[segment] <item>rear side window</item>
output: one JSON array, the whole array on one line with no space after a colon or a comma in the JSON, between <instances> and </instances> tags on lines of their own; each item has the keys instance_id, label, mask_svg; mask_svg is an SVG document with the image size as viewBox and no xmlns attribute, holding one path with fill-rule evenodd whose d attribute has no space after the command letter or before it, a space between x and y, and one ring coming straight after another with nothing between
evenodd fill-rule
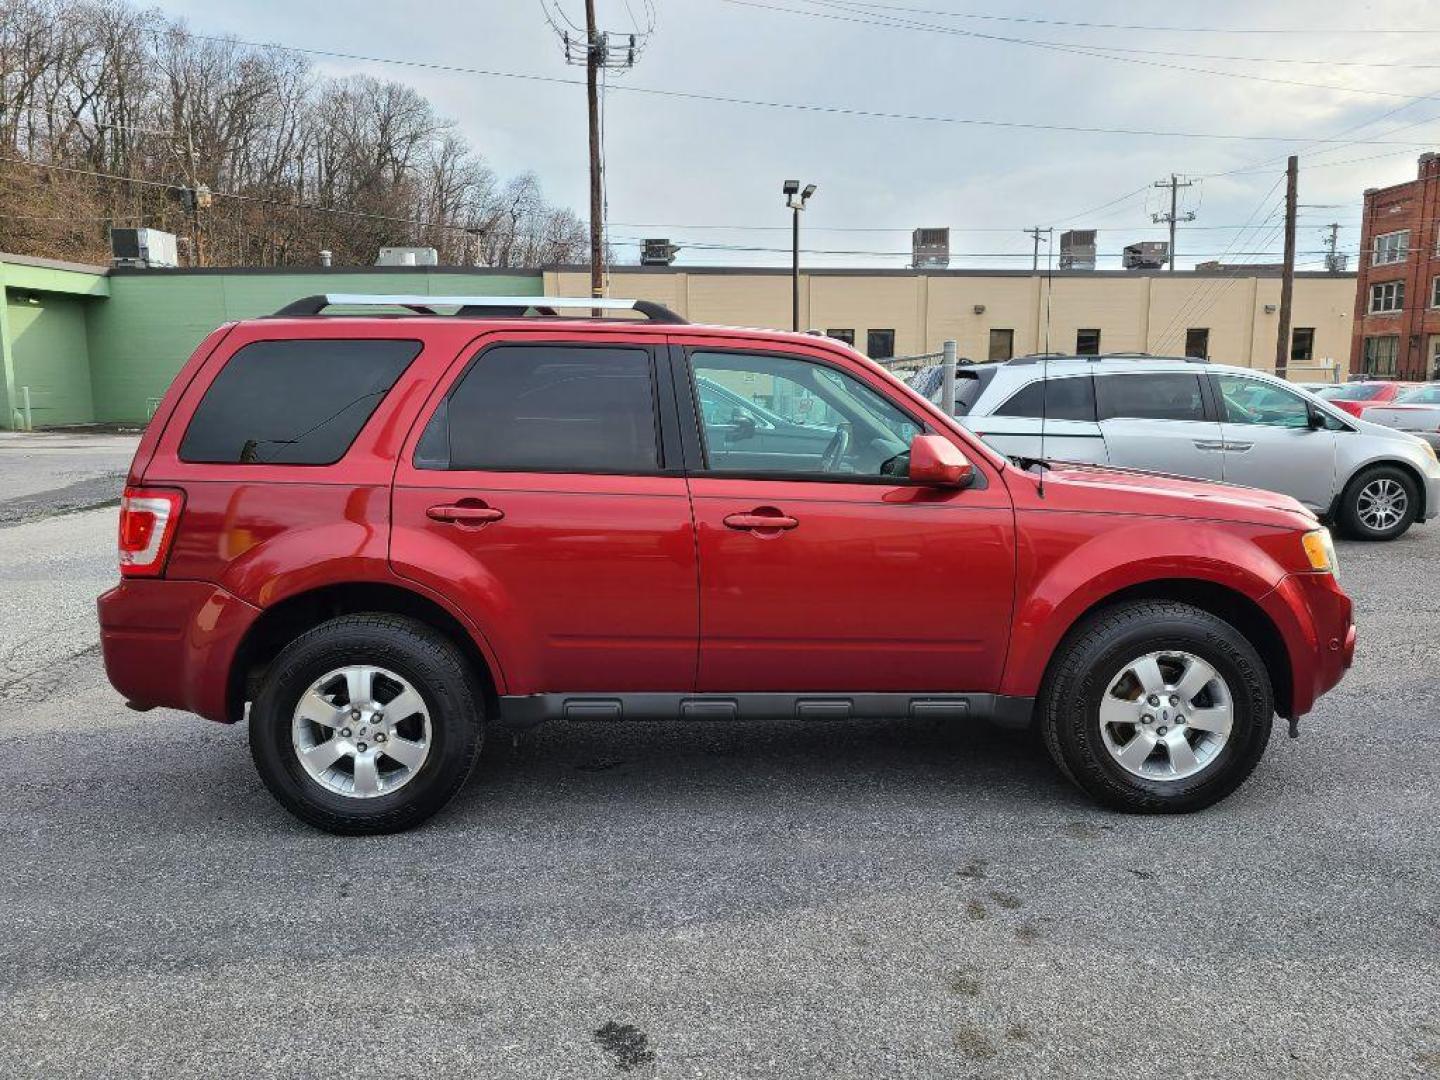
<instances>
[{"instance_id":1,"label":"rear side window","mask_svg":"<svg viewBox=\"0 0 1440 1080\"><path fill-rule=\"evenodd\" d=\"M422 349L421 342L406 340L346 340L257 341L241 348L230 359L207 390L188 427L179 449L180 460L192 463L326 465L339 461L395 382Z\"/></svg>"},{"instance_id":2,"label":"rear side window","mask_svg":"<svg viewBox=\"0 0 1440 1080\"><path fill-rule=\"evenodd\" d=\"M461 470L647 474L660 469L651 356L644 348L545 346L497 346L478 355L428 423L417 448L415 463L418 468Z\"/></svg>"},{"instance_id":3,"label":"rear side window","mask_svg":"<svg viewBox=\"0 0 1440 1080\"><path fill-rule=\"evenodd\" d=\"M1093 385L1090 375L1034 381L1014 394L994 412L995 416L1088 421L1096 421L1096 407Z\"/></svg>"},{"instance_id":4,"label":"rear side window","mask_svg":"<svg viewBox=\"0 0 1440 1080\"><path fill-rule=\"evenodd\" d=\"M1096 377L1099 414L1101 420L1117 418L1197 421L1206 420L1200 378L1194 373L1155 373L1102 375Z\"/></svg>"}]
</instances>

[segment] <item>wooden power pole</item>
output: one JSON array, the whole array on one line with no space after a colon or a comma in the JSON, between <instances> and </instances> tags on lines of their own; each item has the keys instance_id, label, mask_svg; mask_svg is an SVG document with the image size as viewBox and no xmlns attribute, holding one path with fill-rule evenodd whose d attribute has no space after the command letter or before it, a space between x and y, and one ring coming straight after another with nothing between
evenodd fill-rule
<instances>
[{"instance_id":1,"label":"wooden power pole","mask_svg":"<svg viewBox=\"0 0 1440 1080\"><path fill-rule=\"evenodd\" d=\"M604 296L604 205L598 87L598 72L604 60L605 38L598 32L596 21L595 0L585 0L587 42L586 47L587 103L588 113L590 206L589 213L591 292L592 297Z\"/></svg>"},{"instance_id":2,"label":"wooden power pole","mask_svg":"<svg viewBox=\"0 0 1440 1080\"><path fill-rule=\"evenodd\" d=\"M1277 334L1275 372L1278 376L1285 377L1289 359L1293 288L1296 251L1296 228L1298 189L1298 157L1292 154L1287 161L1284 258Z\"/></svg>"}]
</instances>

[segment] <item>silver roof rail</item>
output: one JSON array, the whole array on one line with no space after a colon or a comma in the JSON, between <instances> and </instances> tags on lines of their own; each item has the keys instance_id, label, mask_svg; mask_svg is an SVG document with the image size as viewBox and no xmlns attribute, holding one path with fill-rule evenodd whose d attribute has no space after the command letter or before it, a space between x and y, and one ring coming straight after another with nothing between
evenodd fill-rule
<instances>
[{"instance_id":1,"label":"silver roof rail","mask_svg":"<svg viewBox=\"0 0 1440 1080\"><path fill-rule=\"evenodd\" d=\"M402 308L417 314L438 315L436 308L456 308L455 316L501 318L542 317L560 317L556 309L576 309L584 311L635 311L651 322L681 324L685 319L663 305L643 300L608 298L532 296L452 296L353 294L343 293L306 296L284 306L271 316L276 318L320 315L331 307L369 307Z\"/></svg>"}]
</instances>

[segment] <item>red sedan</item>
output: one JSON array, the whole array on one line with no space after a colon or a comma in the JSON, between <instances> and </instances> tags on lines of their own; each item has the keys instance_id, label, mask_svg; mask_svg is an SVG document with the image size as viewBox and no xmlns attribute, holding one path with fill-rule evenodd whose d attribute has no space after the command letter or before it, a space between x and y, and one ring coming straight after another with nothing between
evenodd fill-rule
<instances>
[{"instance_id":1,"label":"red sedan","mask_svg":"<svg viewBox=\"0 0 1440 1080\"><path fill-rule=\"evenodd\" d=\"M1399 394L1418 384L1388 380L1368 380L1346 383L1318 391L1318 395L1332 402L1342 409L1358 417L1369 407L1390 402Z\"/></svg>"}]
</instances>

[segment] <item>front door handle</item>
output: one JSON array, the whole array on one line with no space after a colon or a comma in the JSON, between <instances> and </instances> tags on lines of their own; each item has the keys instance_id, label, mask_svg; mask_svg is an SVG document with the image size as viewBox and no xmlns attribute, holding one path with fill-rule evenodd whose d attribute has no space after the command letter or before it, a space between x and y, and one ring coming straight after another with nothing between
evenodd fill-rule
<instances>
[{"instance_id":1,"label":"front door handle","mask_svg":"<svg viewBox=\"0 0 1440 1080\"><path fill-rule=\"evenodd\" d=\"M750 512L732 514L725 517L722 522L728 528L744 531L752 531L761 533L782 531L796 528L800 522L795 518L791 517L772 507L760 507Z\"/></svg>"},{"instance_id":2,"label":"front door handle","mask_svg":"<svg viewBox=\"0 0 1440 1080\"><path fill-rule=\"evenodd\" d=\"M1223 441L1217 440L1195 440L1194 445L1197 450L1206 451L1223 451L1226 445Z\"/></svg>"},{"instance_id":3,"label":"front door handle","mask_svg":"<svg viewBox=\"0 0 1440 1080\"><path fill-rule=\"evenodd\" d=\"M505 515L501 509L486 506L482 503L463 503L432 506L427 509L426 514L431 519L439 522L456 524L464 526L480 526L503 519Z\"/></svg>"}]
</instances>

